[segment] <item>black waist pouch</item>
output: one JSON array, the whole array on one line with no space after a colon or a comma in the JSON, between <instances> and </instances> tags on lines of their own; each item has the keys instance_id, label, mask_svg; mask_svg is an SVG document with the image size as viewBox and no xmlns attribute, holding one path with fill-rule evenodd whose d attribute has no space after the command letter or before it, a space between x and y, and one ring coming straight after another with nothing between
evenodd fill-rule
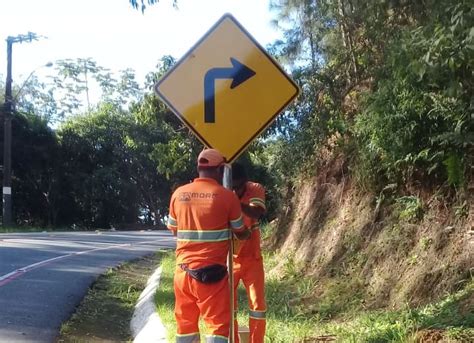
<instances>
[{"instance_id":1,"label":"black waist pouch","mask_svg":"<svg viewBox=\"0 0 474 343\"><path fill-rule=\"evenodd\" d=\"M227 267L222 265L216 264L211 265L201 268L196 269L192 269L188 268L186 264L180 264L181 269L188 273L191 277L199 281L199 282L207 284L211 283L215 283L221 281L227 274Z\"/></svg>"}]
</instances>

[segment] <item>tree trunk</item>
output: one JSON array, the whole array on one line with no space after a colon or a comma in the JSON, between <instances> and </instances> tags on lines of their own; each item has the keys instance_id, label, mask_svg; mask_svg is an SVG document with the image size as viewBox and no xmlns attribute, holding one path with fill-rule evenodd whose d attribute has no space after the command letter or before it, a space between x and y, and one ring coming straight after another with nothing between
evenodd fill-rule
<instances>
[{"instance_id":1,"label":"tree trunk","mask_svg":"<svg viewBox=\"0 0 474 343\"><path fill-rule=\"evenodd\" d=\"M350 62L353 74L355 81L357 81L358 77L358 69L354 49L352 36L347 24L347 16L345 12L344 5L344 0L338 0L337 2L338 6L338 10L340 18L340 22L339 25L341 32L343 43L344 48L348 50L349 55L351 62ZM353 77L348 73L349 82L351 82ZM351 2L350 4L351 8L352 6Z\"/></svg>"},{"instance_id":2,"label":"tree trunk","mask_svg":"<svg viewBox=\"0 0 474 343\"><path fill-rule=\"evenodd\" d=\"M313 31L313 15L310 2L306 2L305 4L304 15L307 21L307 22L303 23L306 25L304 26L308 28L308 36L310 47L311 61L311 65L313 72L316 68L316 51L314 38Z\"/></svg>"}]
</instances>

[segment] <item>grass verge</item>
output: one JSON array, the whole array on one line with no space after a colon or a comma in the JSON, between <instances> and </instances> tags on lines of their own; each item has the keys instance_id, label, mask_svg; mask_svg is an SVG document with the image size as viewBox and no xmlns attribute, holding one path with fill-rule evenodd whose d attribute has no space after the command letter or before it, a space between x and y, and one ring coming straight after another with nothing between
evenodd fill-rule
<instances>
[{"instance_id":1,"label":"grass verge","mask_svg":"<svg viewBox=\"0 0 474 343\"><path fill-rule=\"evenodd\" d=\"M148 279L160 262L163 253L159 252L153 255L121 265L120 267L111 269L97 279L82 302L68 321L62 325L57 342L72 343L119 342L131 342L130 321L139 296L145 287Z\"/></svg>"},{"instance_id":2,"label":"grass verge","mask_svg":"<svg viewBox=\"0 0 474 343\"><path fill-rule=\"evenodd\" d=\"M474 342L474 313L472 309L474 302L474 279L470 280L462 290L446 296L439 302L418 308L408 308L398 311L364 311L361 305L363 296L358 290L357 280L337 279L324 285L323 289L314 281L299 274L291 267L282 278L266 278L266 293L268 308L266 342L279 342L284 343L333 341L338 342L438 342ZM168 253L163 260L163 271L159 289L155 297L159 315L168 331L168 342L174 342L176 327L173 313L174 303L173 288L174 254ZM239 289L239 308L238 319L241 326L247 323L247 304L244 289ZM275 257L267 255L265 261L267 268L276 264ZM292 262L287 266L294 266ZM434 340L436 336L440 340Z\"/></svg>"},{"instance_id":3,"label":"grass verge","mask_svg":"<svg viewBox=\"0 0 474 343\"><path fill-rule=\"evenodd\" d=\"M160 317L167 331L167 336L168 342L175 342L176 332L176 325L174 317L174 305L175 301L174 298L173 279L175 264L175 256L174 252L168 252L163 256L161 265L162 269L159 286L155 295L155 302L158 314Z\"/></svg>"},{"instance_id":4,"label":"grass verge","mask_svg":"<svg viewBox=\"0 0 474 343\"><path fill-rule=\"evenodd\" d=\"M39 227L21 226L10 227L6 227L0 226L0 233L21 233L36 232L51 231L51 229Z\"/></svg>"},{"instance_id":5,"label":"grass verge","mask_svg":"<svg viewBox=\"0 0 474 343\"><path fill-rule=\"evenodd\" d=\"M278 279L268 278L266 285L267 299L269 310L267 316L268 342L318 342L325 341L350 342L474 342L474 313L472 309L474 302L474 279L470 278L462 289L446 296L438 302L417 308L406 308L398 311L384 310L364 310L363 305L364 295L359 281L353 278L338 277L324 283L317 283L301 274L296 273L291 258L284 272L285 276ZM266 256L267 264L274 264L274 257Z\"/></svg>"}]
</instances>

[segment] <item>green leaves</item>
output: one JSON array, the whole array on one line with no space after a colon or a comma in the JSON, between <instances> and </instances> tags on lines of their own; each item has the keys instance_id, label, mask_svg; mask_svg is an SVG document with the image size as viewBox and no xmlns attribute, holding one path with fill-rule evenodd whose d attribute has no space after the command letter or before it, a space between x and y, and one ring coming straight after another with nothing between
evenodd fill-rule
<instances>
[{"instance_id":1,"label":"green leaves","mask_svg":"<svg viewBox=\"0 0 474 343\"><path fill-rule=\"evenodd\" d=\"M457 154L451 153L443 162L444 166L446 167L448 179L448 183L453 186L459 187L459 186L463 185L464 181L464 167L461 158Z\"/></svg>"},{"instance_id":2,"label":"green leaves","mask_svg":"<svg viewBox=\"0 0 474 343\"><path fill-rule=\"evenodd\" d=\"M181 137L174 137L165 143L161 143L155 144L151 153L151 156L157 164L157 171L164 176L168 180L176 179L176 175L180 175L184 171L188 170L193 163L191 158L192 154L191 146Z\"/></svg>"},{"instance_id":3,"label":"green leaves","mask_svg":"<svg viewBox=\"0 0 474 343\"><path fill-rule=\"evenodd\" d=\"M463 182L463 170L460 155L467 161L472 161L474 144L473 140L474 124L469 114L473 112L471 103L473 91L472 83L473 67L472 52L467 54L467 42L471 29L467 22L472 22L474 12L467 2L462 1L439 14L425 24L413 30L407 30L396 40L391 43L386 67L389 72L379 82L376 91L368 99L366 108L357 119L356 132L361 141L360 152L368 158L376 158L379 162L376 172L382 172L390 181L405 180L416 175L422 178L425 174L454 186L460 186Z\"/></svg>"},{"instance_id":4,"label":"green leaves","mask_svg":"<svg viewBox=\"0 0 474 343\"><path fill-rule=\"evenodd\" d=\"M158 3L160 1L158 0L129 0L130 5L135 9L137 10L140 9L142 13L143 14L144 14L147 7ZM178 0L173 0L173 7L177 8L178 2Z\"/></svg>"}]
</instances>

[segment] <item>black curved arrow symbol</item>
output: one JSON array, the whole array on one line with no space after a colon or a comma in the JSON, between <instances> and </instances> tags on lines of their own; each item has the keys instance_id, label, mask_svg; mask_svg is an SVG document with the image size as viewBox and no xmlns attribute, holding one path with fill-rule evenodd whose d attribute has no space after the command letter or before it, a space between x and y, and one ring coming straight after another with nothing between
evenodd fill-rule
<instances>
[{"instance_id":1,"label":"black curved arrow symbol","mask_svg":"<svg viewBox=\"0 0 474 343\"><path fill-rule=\"evenodd\" d=\"M232 83L230 87L232 89L238 86L256 74L255 72L235 59L231 57L230 60L233 66L229 68L213 68L207 71L204 78L204 123L215 123L215 79L233 79Z\"/></svg>"}]
</instances>

